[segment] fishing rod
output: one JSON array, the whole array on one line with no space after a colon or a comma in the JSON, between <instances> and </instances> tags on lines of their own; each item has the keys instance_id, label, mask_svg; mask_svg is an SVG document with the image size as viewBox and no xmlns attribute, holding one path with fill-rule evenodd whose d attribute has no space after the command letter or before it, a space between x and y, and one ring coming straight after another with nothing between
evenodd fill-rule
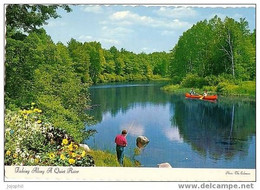
<instances>
[{"instance_id":1,"label":"fishing rod","mask_svg":"<svg viewBox=\"0 0 260 190\"><path fill-rule=\"evenodd\" d=\"M135 122L135 119L131 124L129 128L128 130L127 128L127 136L130 130L133 126Z\"/></svg>"}]
</instances>

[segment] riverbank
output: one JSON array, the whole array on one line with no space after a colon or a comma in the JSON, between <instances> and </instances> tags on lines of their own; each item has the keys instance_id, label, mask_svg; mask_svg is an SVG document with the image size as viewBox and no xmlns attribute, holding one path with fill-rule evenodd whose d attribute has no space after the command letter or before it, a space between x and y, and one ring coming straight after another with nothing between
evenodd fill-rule
<instances>
[{"instance_id":1,"label":"riverbank","mask_svg":"<svg viewBox=\"0 0 260 190\"><path fill-rule=\"evenodd\" d=\"M123 76L110 74L106 74L98 80L95 84L95 85L102 84L114 83L123 82L125 83L130 82L145 82L150 81L148 82L155 81L171 81L171 79L167 77L163 77L159 75L144 76L139 74L131 74Z\"/></svg>"},{"instance_id":2,"label":"riverbank","mask_svg":"<svg viewBox=\"0 0 260 190\"><path fill-rule=\"evenodd\" d=\"M120 166L117 160L116 154L114 154L108 151L96 150L91 150L88 154L92 156L95 161L95 165L97 166L104 167L110 166L111 167L120 167ZM124 167L137 167L141 165L136 161L133 161L129 158L125 156L124 159Z\"/></svg>"},{"instance_id":3,"label":"riverbank","mask_svg":"<svg viewBox=\"0 0 260 190\"><path fill-rule=\"evenodd\" d=\"M209 94L214 95L212 94L217 94L225 96L231 96L248 97L255 98L256 96L256 85L255 81L244 81L237 84L229 83L220 83L216 86L204 86L201 88L194 88L194 91L199 94L202 94L206 89L208 93ZM183 94L189 92L191 89L178 84L171 84L161 87L161 90L172 93Z\"/></svg>"}]
</instances>

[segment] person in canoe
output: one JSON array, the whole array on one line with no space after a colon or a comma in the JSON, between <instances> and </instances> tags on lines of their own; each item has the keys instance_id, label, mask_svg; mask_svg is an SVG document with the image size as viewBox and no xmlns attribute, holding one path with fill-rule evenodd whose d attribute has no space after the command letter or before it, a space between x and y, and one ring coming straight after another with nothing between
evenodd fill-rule
<instances>
[{"instance_id":1,"label":"person in canoe","mask_svg":"<svg viewBox=\"0 0 260 190\"><path fill-rule=\"evenodd\" d=\"M207 90L205 90L203 94L203 98L204 97L208 96Z\"/></svg>"},{"instance_id":2,"label":"person in canoe","mask_svg":"<svg viewBox=\"0 0 260 190\"><path fill-rule=\"evenodd\" d=\"M195 95L196 94L193 88L192 88L190 92L190 95Z\"/></svg>"}]
</instances>

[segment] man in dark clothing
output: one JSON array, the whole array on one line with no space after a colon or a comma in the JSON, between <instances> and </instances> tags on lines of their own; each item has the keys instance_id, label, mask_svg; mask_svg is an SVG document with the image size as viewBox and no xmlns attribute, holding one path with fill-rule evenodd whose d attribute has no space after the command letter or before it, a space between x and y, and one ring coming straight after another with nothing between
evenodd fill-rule
<instances>
[{"instance_id":1,"label":"man in dark clothing","mask_svg":"<svg viewBox=\"0 0 260 190\"><path fill-rule=\"evenodd\" d=\"M124 153L124 149L127 145L126 134L127 136L127 130L122 130L121 134L120 134L115 137L116 148L118 163L119 161L120 166L123 166Z\"/></svg>"}]
</instances>

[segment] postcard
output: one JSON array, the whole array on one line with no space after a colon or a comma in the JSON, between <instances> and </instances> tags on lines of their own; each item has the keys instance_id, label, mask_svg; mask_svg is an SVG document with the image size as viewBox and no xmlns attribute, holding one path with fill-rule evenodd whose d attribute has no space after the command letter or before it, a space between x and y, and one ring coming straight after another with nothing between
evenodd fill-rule
<instances>
[{"instance_id":1,"label":"postcard","mask_svg":"<svg viewBox=\"0 0 260 190\"><path fill-rule=\"evenodd\" d=\"M24 187L12 187L11 182L140 182L203 182L199 188L216 188L211 182L256 182L256 4L184 4L164 3L126 4L114 3L100 4L96 3L68 4L16 4L9 3L4 5L5 28L4 99L4 181L8 183L7 189Z\"/></svg>"}]
</instances>

